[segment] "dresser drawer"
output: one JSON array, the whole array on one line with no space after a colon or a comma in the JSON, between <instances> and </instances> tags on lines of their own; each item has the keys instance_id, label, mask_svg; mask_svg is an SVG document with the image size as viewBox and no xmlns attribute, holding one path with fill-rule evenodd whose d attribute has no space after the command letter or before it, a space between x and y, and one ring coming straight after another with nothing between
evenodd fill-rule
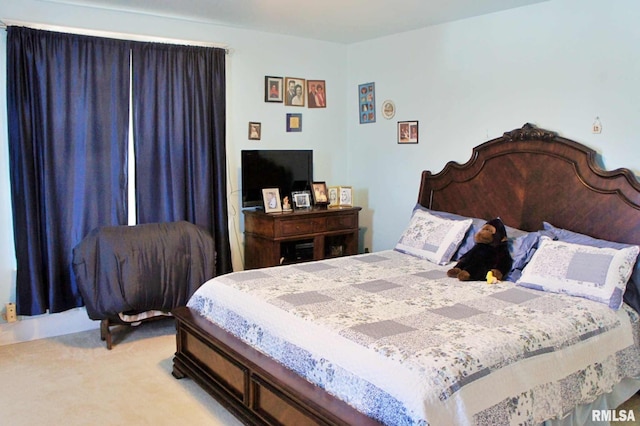
<instances>
[{"instance_id":1,"label":"dresser drawer","mask_svg":"<svg viewBox=\"0 0 640 426\"><path fill-rule=\"evenodd\" d=\"M325 227L325 219L313 218L315 219L294 220L282 221L279 225L280 231L280 235L285 236L293 236L301 234L307 234L312 233L323 232Z\"/></svg>"},{"instance_id":2,"label":"dresser drawer","mask_svg":"<svg viewBox=\"0 0 640 426\"><path fill-rule=\"evenodd\" d=\"M356 214L351 214L347 215L340 215L332 217L327 217L327 231L333 231L347 229L352 229L357 227L357 220L358 218Z\"/></svg>"}]
</instances>

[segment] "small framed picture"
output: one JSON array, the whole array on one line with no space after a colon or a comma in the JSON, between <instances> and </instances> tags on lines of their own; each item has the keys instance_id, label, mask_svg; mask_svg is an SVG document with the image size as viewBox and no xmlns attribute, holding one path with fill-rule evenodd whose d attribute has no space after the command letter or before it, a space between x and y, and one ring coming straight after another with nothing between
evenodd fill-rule
<instances>
[{"instance_id":1,"label":"small framed picture","mask_svg":"<svg viewBox=\"0 0 640 426\"><path fill-rule=\"evenodd\" d=\"M267 188L263 189L262 188L264 207L266 213L281 212L282 210L280 198L279 189L277 188Z\"/></svg>"},{"instance_id":2,"label":"small framed picture","mask_svg":"<svg viewBox=\"0 0 640 426\"><path fill-rule=\"evenodd\" d=\"M307 80L308 99L307 102L308 108L326 108L326 85L324 80Z\"/></svg>"},{"instance_id":3,"label":"small framed picture","mask_svg":"<svg viewBox=\"0 0 640 426\"><path fill-rule=\"evenodd\" d=\"M418 144L418 121L400 121L397 123L398 137L398 144Z\"/></svg>"},{"instance_id":4,"label":"small framed picture","mask_svg":"<svg viewBox=\"0 0 640 426\"><path fill-rule=\"evenodd\" d=\"M339 187L335 186L328 188L328 207L330 208L339 206Z\"/></svg>"},{"instance_id":5,"label":"small framed picture","mask_svg":"<svg viewBox=\"0 0 640 426\"><path fill-rule=\"evenodd\" d=\"M302 132L302 113L286 113L286 132Z\"/></svg>"},{"instance_id":6,"label":"small framed picture","mask_svg":"<svg viewBox=\"0 0 640 426\"><path fill-rule=\"evenodd\" d=\"M382 116L386 119L390 119L394 117L396 112L396 108L394 102L390 100L385 100L382 104L381 113L382 111Z\"/></svg>"},{"instance_id":7,"label":"small framed picture","mask_svg":"<svg viewBox=\"0 0 640 426\"><path fill-rule=\"evenodd\" d=\"M265 76L265 102L276 102L283 103L283 78L281 77Z\"/></svg>"},{"instance_id":8,"label":"small framed picture","mask_svg":"<svg viewBox=\"0 0 640 426\"><path fill-rule=\"evenodd\" d=\"M311 198L310 191L307 190L303 191L296 191L292 192L293 206L294 204L295 209L307 209L311 207Z\"/></svg>"},{"instance_id":9,"label":"small framed picture","mask_svg":"<svg viewBox=\"0 0 640 426\"><path fill-rule=\"evenodd\" d=\"M249 122L248 133L248 139L251 140L260 140L261 138L261 123L255 122Z\"/></svg>"},{"instance_id":10,"label":"small framed picture","mask_svg":"<svg viewBox=\"0 0 640 426\"><path fill-rule=\"evenodd\" d=\"M352 187L350 186L339 186L338 189L338 205L341 207L349 207L353 206Z\"/></svg>"},{"instance_id":11,"label":"small framed picture","mask_svg":"<svg viewBox=\"0 0 640 426\"><path fill-rule=\"evenodd\" d=\"M286 92L284 95L284 101L285 105L290 106L298 106L305 107L305 98L306 90L305 79L289 77L285 77L285 82Z\"/></svg>"},{"instance_id":12,"label":"small framed picture","mask_svg":"<svg viewBox=\"0 0 640 426\"><path fill-rule=\"evenodd\" d=\"M325 182L314 182L312 185L313 192L314 204L319 205L328 205L327 188Z\"/></svg>"}]
</instances>

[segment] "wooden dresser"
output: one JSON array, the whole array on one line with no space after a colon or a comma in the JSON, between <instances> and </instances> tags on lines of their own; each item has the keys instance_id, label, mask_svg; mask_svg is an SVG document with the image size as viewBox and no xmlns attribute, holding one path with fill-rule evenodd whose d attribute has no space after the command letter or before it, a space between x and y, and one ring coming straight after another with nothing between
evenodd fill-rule
<instances>
[{"instance_id":1,"label":"wooden dresser","mask_svg":"<svg viewBox=\"0 0 640 426\"><path fill-rule=\"evenodd\" d=\"M245 210L245 269L249 269L316 260L340 256L357 254L359 232L358 217L361 207L344 207L342 208L315 208L278 213L266 213L260 210L253 211Z\"/></svg>"}]
</instances>

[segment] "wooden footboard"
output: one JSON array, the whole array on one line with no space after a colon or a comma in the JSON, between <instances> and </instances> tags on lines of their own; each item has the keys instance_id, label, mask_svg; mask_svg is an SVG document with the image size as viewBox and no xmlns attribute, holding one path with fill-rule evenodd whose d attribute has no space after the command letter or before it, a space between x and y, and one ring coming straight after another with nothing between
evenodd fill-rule
<instances>
[{"instance_id":1,"label":"wooden footboard","mask_svg":"<svg viewBox=\"0 0 640 426\"><path fill-rule=\"evenodd\" d=\"M188 377L195 381L221 404L245 424L285 425L379 425L380 423L362 414L347 404L307 381L275 361L245 344L234 336L216 326L188 308L182 307L174 310L177 332L177 350L173 363L173 376L179 378Z\"/></svg>"}]
</instances>

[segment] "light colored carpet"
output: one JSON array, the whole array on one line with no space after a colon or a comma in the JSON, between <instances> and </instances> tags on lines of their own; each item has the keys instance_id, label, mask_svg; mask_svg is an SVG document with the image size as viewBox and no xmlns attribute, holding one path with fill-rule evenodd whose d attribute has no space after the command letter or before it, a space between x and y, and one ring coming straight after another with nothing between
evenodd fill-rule
<instances>
[{"instance_id":1,"label":"light colored carpet","mask_svg":"<svg viewBox=\"0 0 640 426\"><path fill-rule=\"evenodd\" d=\"M16 426L49 425L81 426L90 425L165 425L172 424L195 425L241 425L236 419L189 379L176 380L171 374L173 355L175 351L175 327L172 319L145 323L138 327L115 331L113 350L107 350L98 330L94 330L0 347L0 424Z\"/></svg>"},{"instance_id":2,"label":"light colored carpet","mask_svg":"<svg viewBox=\"0 0 640 426\"><path fill-rule=\"evenodd\" d=\"M186 425L237 426L242 424L190 379L177 380L171 375L172 359L175 349L175 329L173 319L145 323L138 327L117 329L114 333L114 345L112 350L107 350L104 342L99 339L99 330L94 330L0 347L0 425L29 426L40 424L73 426L98 425L102 426L131 424L140 425L158 425L181 424ZM640 417L640 396L637 395L619 408L633 409L636 416ZM640 419L635 422L619 423L625 425L640 424Z\"/></svg>"}]
</instances>

